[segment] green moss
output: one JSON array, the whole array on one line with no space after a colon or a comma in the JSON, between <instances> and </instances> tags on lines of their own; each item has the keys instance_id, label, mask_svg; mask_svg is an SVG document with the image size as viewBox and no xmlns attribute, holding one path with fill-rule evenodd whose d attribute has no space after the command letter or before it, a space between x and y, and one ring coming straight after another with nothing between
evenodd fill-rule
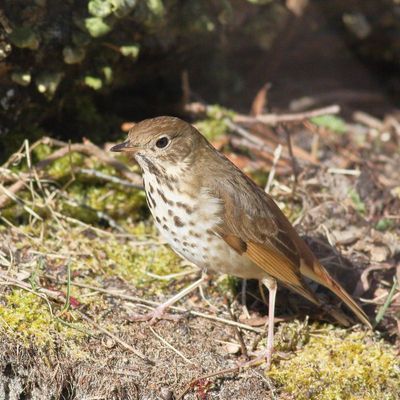
<instances>
[{"instance_id":1,"label":"green moss","mask_svg":"<svg viewBox=\"0 0 400 400\"><path fill-rule=\"evenodd\" d=\"M87 207L81 207L68 204L64 202L62 210L75 218L78 218L87 223L97 223L100 218L96 215L96 211L104 212L113 218L126 220L127 215L132 220L147 218L148 214L144 192L130 188L124 188L120 186L112 184L102 184L86 178L72 183L68 189L69 197L78 204L85 204Z\"/></svg>"},{"instance_id":2,"label":"green moss","mask_svg":"<svg viewBox=\"0 0 400 400\"><path fill-rule=\"evenodd\" d=\"M41 161L42 160L46 158L54 151L49 145L45 144L41 144L39 145L33 149L32 154L32 158L33 162Z\"/></svg>"},{"instance_id":3,"label":"green moss","mask_svg":"<svg viewBox=\"0 0 400 400\"><path fill-rule=\"evenodd\" d=\"M26 346L33 342L36 345L40 347L46 346L53 349L57 338L76 340L85 336L81 331L74 329L62 323L60 319L56 318L51 314L50 309L46 301L37 295L27 291L19 289L15 289L5 296L0 305L0 327L10 335L15 337L19 342Z\"/></svg>"},{"instance_id":4,"label":"green moss","mask_svg":"<svg viewBox=\"0 0 400 400\"><path fill-rule=\"evenodd\" d=\"M228 294L233 296L237 294L239 289L239 284L241 281L239 278L229 275L224 274L219 276L215 276L215 279L216 289L218 293L224 296Z\"/></svg>"},{"instance_id":5,"label":"green moss","mask_svg":"<svg viewBox=\"0 0 400 400\"><path fill-rule=\"evenodd\" d=\"M375 228L378 230L383 232L392 229L395 225L395 224L394 220L389 219L385 218L382 218L376 223Z\"/></svg>"},{"instance_id":6,"label":"green moss","mask_svg":"<svg viewBox=\"0 0 400 400\"><path fill-rule=\"evenodd\" d=\"M224 121L223 120L209 119L205 119L196 122L195 125L198 130L209 140L213 140L220 136L224 135L227 131L227 127Z\"/></svg>"},{"instance_id":7,"label":"green moss","mask_svg":"<svg viewBox=\"0 0 400 400\"><path fill-rule=\"evenodd\" d=\"M72 152L56 160L51 164L47 170L47 173L55 179L59 179L72 174L72 171L74 167L82 166L85 158L81 153Z\"/></svg>"},{"instance_id":8,"label":"green moss","mask_svg":"<svg viewBox=\"0 0 400 400\"><path fill-rule=\"evenodd\" d=\"M365 204L360 197L358 193L355 189L351 189L348 194L348 195L352 202L355 210L362 216L364 216L366 212L366 206Z\"/></svg>"},{"instance_id":9,"label":"green moss","mask_svg":"<svg viewBox=\"0 0 400 400\"><path fill-rule=\"evenodd\" d=\"M346 399L353 400L398 399L400 395L400 362L393 350L387 345L375 338L372 333L354 332L332 328L319 330L319 334L311 332L307 344L290 359L282 361L272 366L269 375L281 387L283 392L291 394L298 400L304 399L327 400ZM301 344L305 342L300 340Z\"/></svg>"},{"instance_id":10,"label":"green moss","mask_svg":"<svg viewBox=\"0 0 400 400\"><path fill-rule=\"evenodd\" d=\"M141 241L148 241L155 237L155 231L153 226L145 223L126 223L130 233L136 238L119 239L115 236L98 236L89 229L82 231L82 227L72 225L66 230L60 230L56 220L47 220L44 227L38 224L34 226L28 225L20 226L21 231L37 238L43 228L44 236L42 242L34 244L21 241L19 249L23 250L28 247L32 250L43 253L64 254L71 251L81 256L71 258L71 269L75 280L101 287L107 287L107 280L111 278L118 278L129 283L133 287L146 289L146 294L151 295L169 292L179 288L185 284L182 279L160 279L166 275L182 272L181 259L167 246L160 244L154 238L154 244L140 244ZM82 302L82 294L86 294L86 290L73 286L71 294ZM45 268L48 273L53 274L50 264ZM88 297L88 301L83 301L88 305L94 297ZM96 297L97 304L100 298ZM58 266L56 271L60 272ZM61 290L65 291L65 286Z\"/></svg>"},{"instance_id":11,"label":"green moss","mask_svg":"<svg viewBox=\"0 0 400 400\"><path fill-rule=\"evenodd\" d=\"M250 175L251 177L257 185L263 188L265 188L266 185L268 180L268 172L267 174L265 170L254 170L256 171L251 171Z\"/></svg>"},{"instance_id":12,"label":"green moss","mask_svg":"<svg viewBox=\"0 0 400 400\"><path fill-rule=\"evenodd\" d=\"M341 118L337 116L333 115L321 115L323 116L319 116L311 118L311 121L318 126L321 127L328 129L339 134L341 134L345 133L347 129L345 121Z\"/></svg>"},{"instance_id":13,"label":"green moss","mask_svg":"<svg viewBox=\"0 0 400 400\"><path fill-rule=\"evenodd\" d=\"M180 259L169 247L162 245L156 245L151 247L133 246L129 244L122 244L112 240L105 242L103 249L107 256L108 266L104 272L108 276L117 276L125 280L139 288L146 288L146 292L150 294L155 293L161 293L171 285L171 281L156 278L182 271Z\"/></svg>"},{"instance_id":14,"label":"green moss","mask_svg":"<svg viewBox=\"0 0 400 400\"><path fill-rule=\"evenodd\" d=\"M227 133L228 131L228 127L226 122L226 118L231 118L235 115L232 111L216 105L207 107L207 118L203 120L197 121L195 124L196 128L209 140L214 140L214 139Z\"/></svg>"}]
</instances>

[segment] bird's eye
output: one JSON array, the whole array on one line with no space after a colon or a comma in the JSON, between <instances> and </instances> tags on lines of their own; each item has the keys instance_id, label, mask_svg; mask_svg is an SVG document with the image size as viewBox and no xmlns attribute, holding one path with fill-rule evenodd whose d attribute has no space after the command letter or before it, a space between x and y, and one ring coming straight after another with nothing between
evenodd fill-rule
<instances>
[{"instance_id":1,"label":"bird's eye","mask_svg":"<svg viewBox=\"0 0 400 400\"><path fill-rule=\"evenodd\" d=\"M158 148L162 148L166 147L169 142L169 139L166 137L161 137L161 138L157 140L156 145Z\"/></svg>"}]
</instances>

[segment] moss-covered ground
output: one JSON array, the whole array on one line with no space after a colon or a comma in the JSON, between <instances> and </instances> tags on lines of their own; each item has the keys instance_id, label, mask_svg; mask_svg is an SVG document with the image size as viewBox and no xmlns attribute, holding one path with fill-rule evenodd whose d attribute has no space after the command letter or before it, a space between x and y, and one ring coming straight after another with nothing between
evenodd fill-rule
<instances>
[{"instance_id":1,"label":"moss-covered ground","mask_svg":"<svg viewBox=\"0 0 400 400\"><path fill-rule=\"evenodd\" d=\"M76 152L59 158L47 166L45 175L33 177L0 212L0 366L4 374L0 377L0 398L65 399L101 398L108 399L170 398L172 392L179 393L189 381L205 373L232 367L245 360L238 331L248 352L265 348L263 326L266 310L256 284L249 283L247 298L251 319L245 317L240 300L241 281L232 278L211 276L204 288L204 296L197 290L181 301L174 315L181 318L177 321L163 320L152 326L145 322L134 322L131 317L149 310L195 280L200 272L179 258L161 241L149 217L143 192L113 179L121 177L117 170L93 157ZM400 399L400 366L395 322L398 317L398 296L396 290L376 330L372 333L360 326L345 329L334 324L318 322L330 318L300 298L282 289L278 295L276 349L271 370L267 372L260 367L195 382L185 399L314 399L319 400L354 399ZM346 287L354 293L360 273L375 262L389 266L397 259L399 232L391 219L379 218L368 228L364 222L372 206L352 188L355 178L346 176L334 177L322 168L309 167L301 177L294 197L291 188L293 181L284 175L271 186L273 194L291 220L302 227L313 250ZM29 173L31 164L36 164L53 153L54 147L42 144L31 151L29 163L24 150L16 162L6 164L7 173ZM368 293L359 290L363 297L376 297L377 310L382 309L392 284L392 276L386 267L375 275ZM223 119L234 115L211 114L198 124L213 141L228 133ZM258 182L264 185L268 177L262 168L251 172ZM341 255L332 249L333 235L337 240ZM367 309L372 321L377 313L372 307ZM99 172L103 175L88 175L87 170ZM237 328L231 324L233 318L238 321ZM136 350L144 355L145 360L136 354ZM349 230L356 239L348 238ZM131 172L139 172L132 164Z\"/></svg>"}]
</instances>

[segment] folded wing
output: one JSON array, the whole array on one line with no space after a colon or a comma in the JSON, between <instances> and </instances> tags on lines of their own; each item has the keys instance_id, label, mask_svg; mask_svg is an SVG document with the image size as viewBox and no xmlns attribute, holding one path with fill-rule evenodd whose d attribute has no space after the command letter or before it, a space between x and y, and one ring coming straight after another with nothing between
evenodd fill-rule
<instances>
[{"instance_id":1,"label":"folded wing","mask_svg":"<svg viewBox=\"0 0 400 400\"><path fill-rule=\"evenodd\" d=\"M320 304L320 302L304 281L303 277L309 278L326 287L336 294L355 314L363 323L371 327L368 317L345 290L333 279L322 265L317 260L307 245L301 238L271 197L244 175L233 176L232 181L224 179L224 186L219 185L211 186L210 191L222 201L221 221L215 232L221 237L234 249L239 253L249 258L269 275L275 278L281 283L297 292L315 304Z\"/></svg>"}]
</instances>

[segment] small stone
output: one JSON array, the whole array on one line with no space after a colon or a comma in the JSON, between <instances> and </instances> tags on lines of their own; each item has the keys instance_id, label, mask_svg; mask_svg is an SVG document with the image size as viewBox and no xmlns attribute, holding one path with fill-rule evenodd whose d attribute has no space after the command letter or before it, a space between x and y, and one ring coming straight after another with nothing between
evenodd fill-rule
<instances>
[{"instance_id":1,"label":"small stone","mask_svg":"<svg viewBox=\"0 0 400 400\"><path fill-rule=\"evenodd\" d=\"M115 347L116 344L114 340L110 338L108 338L103 342L106 348L111 349L114 347Z\"/></svg>"},{"instance_id":2,"label":"small stone","mask_svg":"<svg viewBox=\"0 0 400 400\"><path fill-rule=\"evenodd\" d=\"M237 354L240 350L240 345L235 343L229 343L225 345L225 348L228 354Z\"/></svg>"},{"instance_id":3,"label":"small stone","mask_svg":"<svg viewBox=\"0 0 400 400\"><path fill-rule=\"evenodd\" d=\"M164 387L165 388L161 388L160 392L160 396L162 400L173 400L174 396L172 391L168 388Z\"/></svg>"},{"instance_id":4,"label":"small stone","mask_svg":"<svg viewBox=\"0 0 400 400\"><path fill-rule=\"evenodd\" d=\"M381 246L373 246L371 253L371 260L375 262L382 262L386 260L390 255L390 251L387 247Z\"/></svg>"}]
</instances>

